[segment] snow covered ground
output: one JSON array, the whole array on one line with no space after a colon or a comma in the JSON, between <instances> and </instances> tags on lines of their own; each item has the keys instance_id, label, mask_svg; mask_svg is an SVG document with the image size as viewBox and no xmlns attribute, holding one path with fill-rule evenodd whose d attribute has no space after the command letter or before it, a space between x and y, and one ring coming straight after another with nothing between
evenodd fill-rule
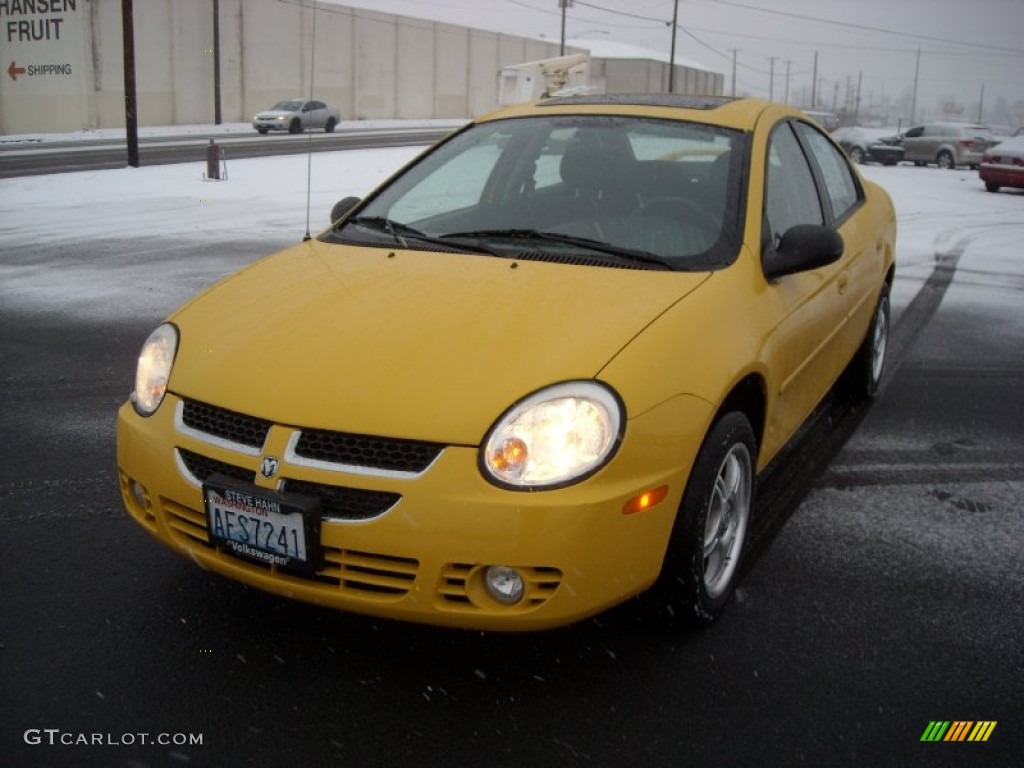
<instances>
[{"instance_id":1,"label":"snow covered ground","mask_svg":"<svg viewBox=\"0 0 1024 768\"><path fill-rule=\"evenodd\" d=\"M343 196L364 194L421 150L408 147L345 151L229 161L227 181L206 181L204 163L56 174L0 180L0 301L11 306L101 317L106 313L151 312L163 300L167 312L191 292L248 262L302 238L307 228L307 171L309 167L310 231L315 233L327 225L330 207ZM970 308L1005 333L1019 335L1024 349L1024 259L1020 256L1024 233L1024 190L986 193L975 171L899 166L861 166L864 176L883 185L893 197L899 216L897 275L893 301L897 313L908 304L943 254L962 252L956 279L945 300ZM80 243L99 240L109 244L109 256L78 258ZM204 241L209 244L209 259L197 260L194 254ZM190 254L185 262L175 251L180 247Z\"/></svg>"}]
</instances>

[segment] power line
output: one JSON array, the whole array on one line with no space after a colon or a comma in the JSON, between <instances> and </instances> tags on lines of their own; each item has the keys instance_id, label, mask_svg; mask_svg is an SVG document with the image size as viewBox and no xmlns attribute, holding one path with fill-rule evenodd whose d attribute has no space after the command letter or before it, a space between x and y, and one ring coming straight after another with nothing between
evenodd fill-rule
<instances>
[{"instance_id":1,"label":"power line","mask_svg":"<svg viewBox=\"0 0 1024 768\"><path fill-rule=\"evenodd\" d=\"M1018 49L994 45L962 41L919 34L911 32L893 30L850 22L844 22L796 13L761 8L732 0L708 0L716 4L729 6L806 21L811 21L846 28L886 34L926 41L965 46L997 51L1002 51L1018 55L1024 55L1024 49Z\"/></svg>"}]
</instances>

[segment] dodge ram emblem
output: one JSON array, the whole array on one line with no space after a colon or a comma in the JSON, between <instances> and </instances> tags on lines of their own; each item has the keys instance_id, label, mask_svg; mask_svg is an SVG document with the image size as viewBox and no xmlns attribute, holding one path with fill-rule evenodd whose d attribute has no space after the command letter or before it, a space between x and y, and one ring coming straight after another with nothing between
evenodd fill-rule
<instances>
[{"instance_id":1,"label":"dodge ram emblem","mask_svg":"<svg viewBox=\"0 0 1024 768\"><path fill-rule=\"evenodd\" d=\"M277 472L279 468L279 459L267 456L262 459L260 471L263 476L268 479L273 477Z\"/></svg>"}]
</instances>

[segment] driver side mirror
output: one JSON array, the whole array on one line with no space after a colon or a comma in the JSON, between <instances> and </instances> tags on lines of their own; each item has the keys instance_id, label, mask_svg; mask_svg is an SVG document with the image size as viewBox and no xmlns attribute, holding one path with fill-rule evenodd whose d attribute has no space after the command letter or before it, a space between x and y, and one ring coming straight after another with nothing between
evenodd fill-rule
<instances>
[{"instance_id":1,"label":"driver side mirror","mask_svg":"<svg viewBox=\"0 0 1024 768\"><path fill-rule=\"evenodd\" d=\"M330 221L332 225L336 223L353 209L360 202L360 198L353 196L349 196L337 202L333 207L330 214Z\"/></svg>"},{"instance_id":2,"label":"driver side mirror","mask_svg":"<svg viewBox=\"0 0 1024 768\"><path fill-rule=\"evenodd\" d=\"M842 257L844 250L844 243L839 233L825 225L794 225L785 232L777 248L766 253L763 259L763 270L767 280L774 280L787 275L811 270L834 263Z\"/></svg>"}]
</instances>

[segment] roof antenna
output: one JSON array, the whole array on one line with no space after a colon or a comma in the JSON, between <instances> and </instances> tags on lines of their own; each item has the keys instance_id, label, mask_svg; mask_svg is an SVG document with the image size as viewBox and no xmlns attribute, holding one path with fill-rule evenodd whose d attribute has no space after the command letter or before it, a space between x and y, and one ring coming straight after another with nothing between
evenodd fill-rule
<instances>
[{"instance_id":1,"label":"roof antenna","mask_svg":"<svg viewBox=\"0 0 1024 768\"><path fill-rule=\"evenodd\" d=\"M308 132L308 139L307 162L307 192L306 225L303 242L311 240L310 228L311 182L312 140L312 132ZM314 89L315 65L316 30L316 23L317 1L313 0L312 39L310 61L310 77L309 100L313 101Z\"/></svg>"}]
</instances>

